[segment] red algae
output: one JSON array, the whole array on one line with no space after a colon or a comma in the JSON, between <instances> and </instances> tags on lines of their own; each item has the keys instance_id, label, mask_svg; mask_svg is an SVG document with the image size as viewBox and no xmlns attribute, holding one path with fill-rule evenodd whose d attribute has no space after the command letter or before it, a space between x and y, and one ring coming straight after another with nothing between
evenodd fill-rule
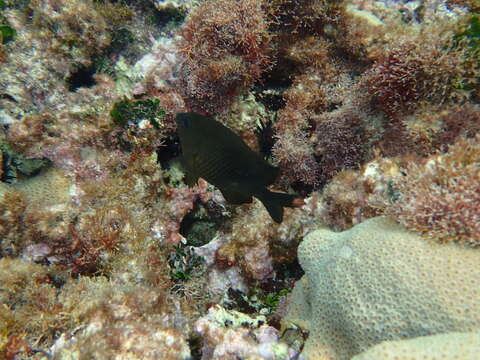
<instances>
[{"instance_id":1,"label":"red algae","mask_svg":"<svg viewBox=\"0 0 480 360\"><path fill-rule=\"evenodd\" d=\"M234 97L242 91L252 86L271 65L270 55L271 49L271 35L268 29L269 25L266 9L267 4L257 0L248 0L240 2L229 0L208 0L192 11L187 18L185 24L180 31L181 37L179 53L185 58L181 71L183 81L184 93L190 107L194 110L200 110L208 114L219 113L229 105Z\"/></svg>"},{"instance_id":2,"label":"red algae","mask_svg":"<svg viewBox=\"0 0 480 360\"><path fill-rule=\"evenodd\" d=\"M448 148L447 153L434 155L422 162L409 164L406 169L406 177L399 178L394 186L399 193L399 199L386 209L386 212L407 228L433 238L443 241L460 241L477 247L480 241L480 189L478 185L480 180L479 164L480 160L480 139L478 135L470 139L460 138Z\"/></svg>"}]
</instances>

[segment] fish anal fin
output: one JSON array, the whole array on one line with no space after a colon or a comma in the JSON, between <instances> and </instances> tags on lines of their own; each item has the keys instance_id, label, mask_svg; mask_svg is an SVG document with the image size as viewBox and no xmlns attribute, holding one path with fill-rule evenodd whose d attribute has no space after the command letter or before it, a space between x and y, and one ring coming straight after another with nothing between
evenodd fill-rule
<instances>
[{"instance_id":1,"label":"fish anal fin","mask_svg":"<svg viewBox=\"0 0 480 360\"><path fill-rule=\"evenodd\" d=\"M188 162L186 156L183 154L179 156L179 160L183 171L185 175L184 182L190 187L194 186L197 184L199 177L191 163Z\"/></svg>"},{"instance_id":2,"label":"fish anal fin","mask_svg":"<svg viewBox=\"0 0 480 360\"><path fill-rule=\"evenodd\" d=\"M272 219L277 223L281 223L283 220L283 207L295 207L296 195L281 193L273 192L266 190L257 196L258 198L264 205Z\"/></svg>"}]
</instances>

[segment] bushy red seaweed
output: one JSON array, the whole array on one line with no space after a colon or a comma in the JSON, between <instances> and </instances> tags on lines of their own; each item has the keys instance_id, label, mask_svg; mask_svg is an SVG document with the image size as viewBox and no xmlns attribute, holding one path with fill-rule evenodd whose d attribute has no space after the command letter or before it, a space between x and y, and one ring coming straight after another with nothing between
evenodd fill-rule
<instances>
[{"instance_id":1,"label":"bushy red seaweed","mask_svg":"<svg viewBox=\"0 0 480 360\"><path fill-rule=\"evenodd\" d=\"M180 32L182 38L180 45L179 53L185 58L181 71L183 90L187 103L192 109L210 114L216 114L226 109L236 95L252 86L270 66L272 62L270 55L271 49L271 35L264 2L255 0L238 1L230 0L207 0L191 12Z\"/></svg>"}]
</instances>

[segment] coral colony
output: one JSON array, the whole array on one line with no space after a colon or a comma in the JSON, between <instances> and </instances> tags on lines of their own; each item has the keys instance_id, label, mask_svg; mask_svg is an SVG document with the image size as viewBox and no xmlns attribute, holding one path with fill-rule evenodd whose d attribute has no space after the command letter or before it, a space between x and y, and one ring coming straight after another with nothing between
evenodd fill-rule
<instances>
[{"instance_id":1,"label":"coral colony","mask_svg":"<svg viewBox=\"0 0 480 360\"><path fill-rule=\"evenodd\" d=\"M477 0L0 0L0 359L11 360L151 360L378 360L479 360L480 347L480 7ZM181 112L190 114L187 122L176 120ZM210 126L202 127L198 119L208 119Z\"/></svg>"}]
</instances>

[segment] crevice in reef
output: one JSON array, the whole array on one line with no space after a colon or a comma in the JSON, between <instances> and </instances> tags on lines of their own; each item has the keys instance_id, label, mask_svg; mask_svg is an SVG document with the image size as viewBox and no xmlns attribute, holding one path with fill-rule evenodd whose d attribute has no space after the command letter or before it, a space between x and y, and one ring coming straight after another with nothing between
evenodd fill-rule
<instances>
[{"instance_id":1,"label":"crevice in reef","mask_svg":"<svg viewBox=\"0 0 480 360\"><path fill-rule=\"evenodd\" d=\"M261 128L259 127L257 128L256 133L258 140L261 153L262 153L267 156L271 156L272 154L272 149L275 141L274 136L274 132L272 127L272 123L270 120L268 123L264 124Z\"/></svg>"},{"instance_id":2,"label":"crevice in reef","mask_svg":"<svg viewBox=\"0 0 480 360\"><path fill-rule=\"evenodd\" d=\"M179 157L181 150L178 134L174 133L164 139L162 144L157 150L157 157L158 161L163 169L165 170L170 168L170 163L172 159Z\"/></svg>"},{"instance_id":3,"label":"crevice in reef","mask_svg":"<svg viewBox=\"0 0 480 360\"><path fill-rule=\"evenodd\" d=\"M187 340L191 353L191 360L198 360L202 359L202 355L203 339L199 336L195 334L192 334Z\"/></svg>"},{"instance_id":4,"label":"crevice in reef","mask_svg":"<svg viewBox=\"0 0 480 360\"><path fill-rule=\"evenodd\" d=\"M194 209L184 217L180 225L180 234L185 237L187 244L196 247L202 246L210 242L215 236L220 224L218 219L212 219L207 213L206 209L196 204Z\"/></svg>"},{"instance_id":5,"label":"crevice in reef","mask_svg":"<svg viewBox=\"0 0 480 360\"><path fill-rule=\"evenodd\" d=\"M260 82L263 88L288 89L292 84L293 73L292 69L295 69L295 63L287 59L279 59L279 61L273 66L271 70L263 74Z\"/></svg>"},{"instance_id":6,"label":"crevice in reef","mask_svg":"<svg viewBox=\"0 0 480 360\"><path fill-rule=\"evenodd\" d=\"M79 66L75 72L71 73L69 77L65 78L68 86L68 90L73 92L81 88L88 88L93 87L96 83L93 77L96 71L95 67L92 65L87 67L85 66Z\"/></svg>"},{"instance_id":7,"label":"crevice in reef","mask_svg":"<svg viewBox=\"0 0 480 360\"><path fill-rule=\"evenodd\" d=\"M306 197L310 195L314 190L314 185L306 184L300 181L297 181L290 184L291 188L293 189L295 193L299 194L301 196Z\"/></svg>"},{"instance_id":8,"label":"crevice in reef","mask_svg":"<svg viewBox=\"0 0 480 360\"><path fill-rule=\"evenodd\" d=\"M260 87L257 87L254 92L253 91L256 100L265 106L268 110L273 111L277 111L285 106L285 100L283 97L283 89L274 89L276 88L264 90Z\"/></svg>"}]
</instances>

